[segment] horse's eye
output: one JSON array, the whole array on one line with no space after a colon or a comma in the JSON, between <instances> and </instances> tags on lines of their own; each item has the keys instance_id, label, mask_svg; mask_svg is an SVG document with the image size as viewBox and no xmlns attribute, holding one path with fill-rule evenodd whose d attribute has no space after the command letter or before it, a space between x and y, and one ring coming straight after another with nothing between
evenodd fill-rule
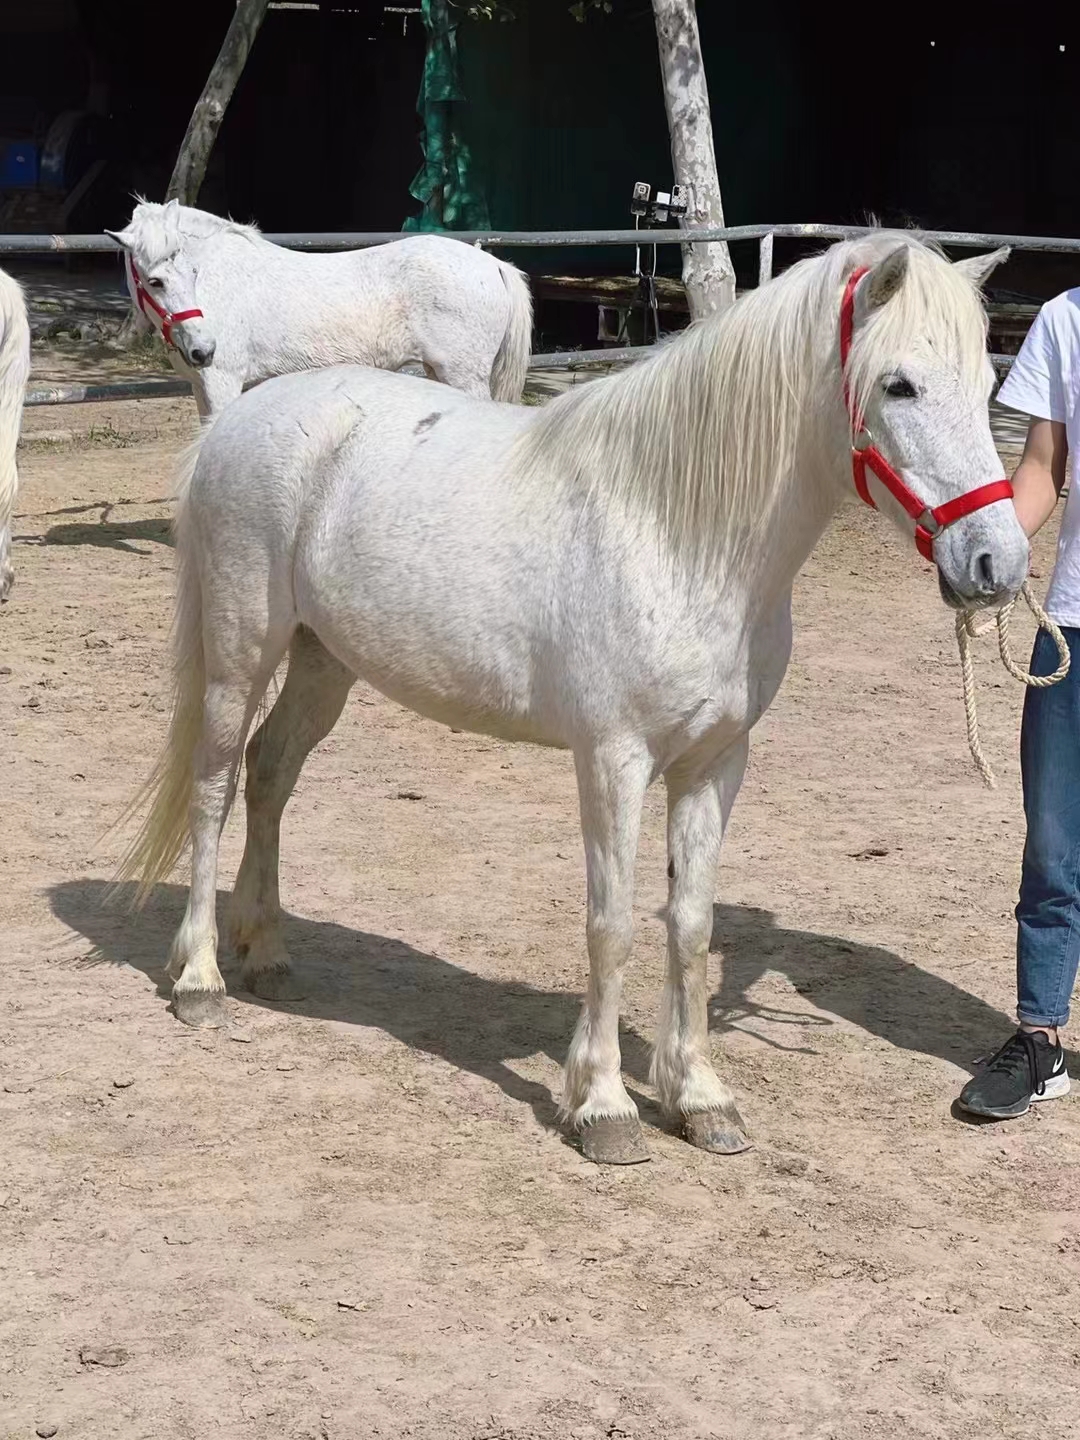
<instances>
[{"instance_id":1,"label":"horse's eye","mask_svg":"<svg viewBox=\"0 0 1080 1440\"><path fill-rule=\"evenodd\" d=\"M148 281L149 287L153 289L162 289L164 285L164 281L160 278L152 277Z\"/></svg>"},{"instance_id":2,"label":"horse's eye","mask_svg":"<svg viewBox=\"0 0 1080 1440\"><path fill-rule=\"evenodd\" d=\"M883 382L884 393L892 398L916 398L917 394L916 388L908 378L902 375L892 375Z\"/></svg>"}]
</instances>

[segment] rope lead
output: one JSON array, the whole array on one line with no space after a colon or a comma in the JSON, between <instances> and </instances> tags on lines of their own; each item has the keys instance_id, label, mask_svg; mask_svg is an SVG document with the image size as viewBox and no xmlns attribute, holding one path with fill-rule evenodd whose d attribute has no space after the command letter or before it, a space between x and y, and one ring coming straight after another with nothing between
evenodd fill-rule
<instances>
[{"instance_id":1,"label":"rope lead","mask_svg":"<svg viewBox=\"0 0 1080 1440\"><path fill-rule=\"evenodd\" d=\"M1048 616L1031 589L1029 582L1025 581L1019 592L1023 597L1039 626L1053 638L1059 654L1059 665L1053 673L1045 676L1034 675L1016 662L1011 652L1009 636L1010 621L1017 597L1001 608L994 619L977 626L975 622L976 610L959 611L956 620L956 633L960 656L968 745L974 763L986 785L992 789L996 787L996 777L983 751L980 738L971 642L996 625L1000 657L1006 669L1017 681L1031 688L1049 688L1064 679L1070 669L1070 652L1062 631Z\"/></svg>"}]
</instances>

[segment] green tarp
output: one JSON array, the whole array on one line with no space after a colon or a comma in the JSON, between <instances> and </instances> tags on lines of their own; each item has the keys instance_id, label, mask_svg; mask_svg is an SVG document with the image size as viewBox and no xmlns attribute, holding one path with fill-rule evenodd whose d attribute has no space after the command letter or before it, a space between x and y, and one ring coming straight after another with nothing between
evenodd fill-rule
<instances>
[{"instance_id":1,"label":"green tarp","mask_svg":"<svg viewBox=\"0 0 1080 1440\"><path fill-rule=\"evenodd\" d=\"M487 201L477 181L470 151L461 133L461 108L464 100L456 37L459 19L446 0L422 0L423 18L427 34L427 50L417 109L423 123L421 142L425 162L410 186L410 194L422 203L422 214L408 218L403 227L406 231L436 231L446 229L490 229Z\"/></svg>"}]
</instances>

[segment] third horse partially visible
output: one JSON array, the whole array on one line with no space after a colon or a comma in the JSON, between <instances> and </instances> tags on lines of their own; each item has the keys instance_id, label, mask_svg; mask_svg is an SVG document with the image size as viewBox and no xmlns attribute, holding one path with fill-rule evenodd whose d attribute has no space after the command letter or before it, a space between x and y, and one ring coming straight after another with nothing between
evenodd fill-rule
<instances>
[{"instance_id":1,"label":"third horse partially visible","mask_svg":"<svg viewBox=\"0 0 1080 1440\"><path fill-rule=\"evenodd\" d=\"M275 375L349 362L393 370L416 365L431 378L476 396L514 402L521 397L531 350L531 301L526 277L514 267L476 248L440 235L418 235L368 249L324 254L299 253L271 243L252 225L242 225L172 201L164 205L140 202L125 230L110 233L125 249L129 288L140 322L160 330L176 370L190 380L201 416L211 417L247 388Z\"/></svg>"}]
</instances>

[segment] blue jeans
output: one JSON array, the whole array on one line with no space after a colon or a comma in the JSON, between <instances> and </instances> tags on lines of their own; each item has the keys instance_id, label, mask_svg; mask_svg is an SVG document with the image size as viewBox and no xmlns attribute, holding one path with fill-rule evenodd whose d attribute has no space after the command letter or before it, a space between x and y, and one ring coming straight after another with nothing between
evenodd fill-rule
<instances>
[{"instance_id":1,"label":"blue jeans","mask_svg":"<svg viewBox=\"0 0 1080 1440\"><path fill-rule=\"evenodd\" d=\"M1074 664L1064 680L1046 689L1026 690L1021 737L1021 762L1027 831L1019 900L1016 910L1018 1016L1021 1022L1042 1026L1062 1026L1069 1018L1069 1006L1080 960L1080 629L1065 629ZM1047 675L1058 666L1057 648L1050 636L1040 629L1034 645L1031 666L1033 673Z\"/></svg>"}]
</instances>

